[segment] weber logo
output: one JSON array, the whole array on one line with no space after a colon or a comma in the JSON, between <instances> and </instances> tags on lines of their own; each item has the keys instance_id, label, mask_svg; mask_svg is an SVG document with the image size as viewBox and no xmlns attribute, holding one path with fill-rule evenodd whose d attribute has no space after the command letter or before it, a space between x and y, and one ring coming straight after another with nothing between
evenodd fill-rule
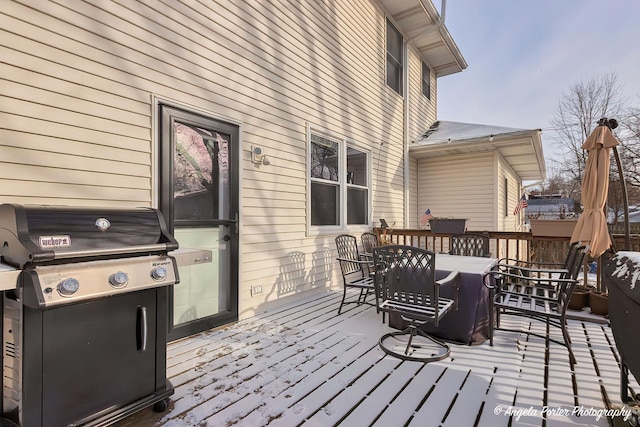
<instances>
[{"instance_id":1,"label":"weber logo","mask_svg":"<svg viewBox=\"0 0 640 427\"><path fill-rule=\"evenodd\" d=\"M61 235L59 236L41 236L39 239L39 246L42 248L50 248L71 247L71 240L70 236L66 235Z\"/></svg>"}]
</instances>

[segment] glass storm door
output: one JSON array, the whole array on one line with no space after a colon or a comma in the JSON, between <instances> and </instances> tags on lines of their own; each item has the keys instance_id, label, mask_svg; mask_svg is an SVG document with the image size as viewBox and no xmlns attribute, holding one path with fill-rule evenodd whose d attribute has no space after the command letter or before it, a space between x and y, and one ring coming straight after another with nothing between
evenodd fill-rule
<instances>
[{"instance_id":1,"label":"glass storm door","mask_svg":"<svg viewBox=\"0 0 640 427\"><path fill-rule=\"evenodd\" d=\"M180 283L174 287L170 303L169 339L175 339L238 320L238 181L239 131L237 126L170 107L161 106L161 186L160 205L170 227L181 248L207 249L212 252L212 262L188 266L179 266Z\"/></svg>"}]
</instances>

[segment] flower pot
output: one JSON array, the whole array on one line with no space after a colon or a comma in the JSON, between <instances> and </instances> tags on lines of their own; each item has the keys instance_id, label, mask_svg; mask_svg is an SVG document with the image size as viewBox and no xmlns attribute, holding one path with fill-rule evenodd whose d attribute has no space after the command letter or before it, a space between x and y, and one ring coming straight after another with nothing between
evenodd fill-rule
<instances>
[{"instance_id":1,"label":"flower pot","mask_svg":"<svg viewBox=\"0 0 640 427\"><path fill-rule=\"evenodd\" d=\"M595 314L604 316L608 315L608 294L594 291L592 291L589 296L589 305L592 313Z\"/></svg>"},{"instance_id":2,"label":"flower pot","mask_svg":"<svg viewBox=\"0 0 640 427\"><path fill-rule=\"evenodd\" d=\"M533 219L530 220L531 232L533 236L550 237L571 237L572 234L577 223L577 220L537 220Z\"/></svg>"},{"instance_id":3,"label":"flower pot","mask_svg":"<svg viewBox=\"0 0 640 427\"><path fill-rule=\"evenodd\" d=\"M568 305L568 309L575 310L582 310L586 306L588 306L589 295L590 291L588 287L576 287L573 292L570 300Z\"/></svg>"},{"instance_id":4,"label":"flower pot","mask_svg":"<svg viewBox=\"0 0 640 427\"><path fill-rule=\"evenodd\" d=\"M433 233L442 234L462 234L465 232L466 224L466 219L459 219L439 218L429 220L430 228Z\"/></svg>"}]
</instances>

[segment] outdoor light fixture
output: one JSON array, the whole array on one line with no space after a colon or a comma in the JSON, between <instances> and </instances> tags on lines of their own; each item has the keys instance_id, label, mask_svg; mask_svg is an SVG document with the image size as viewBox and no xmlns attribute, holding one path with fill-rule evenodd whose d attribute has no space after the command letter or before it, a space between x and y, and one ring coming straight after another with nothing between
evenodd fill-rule
<instances>
[{"instance_id":1,"label":"outdoor light fixture","mask_svg":"<svg viewBox=\"0 0 640 427\"><path fill-rule=\"evenodd\" d=\"M489 138L489 141L492 142L493 142L494 138L494 136L492 133Z\"/></svg>"},{"instance_id":2,"label":"outdoor light fixture","mask_svg":"<svg viewBox=\"0 0 640 427\"><path fill-rule=\"evenodd\" d=\"M261 164L266 166L270 164L270 162L264 153L261 147L253 146L252 144L251 151L251 161L255 164L259 165Z\"/></svg>"}]
</instances>

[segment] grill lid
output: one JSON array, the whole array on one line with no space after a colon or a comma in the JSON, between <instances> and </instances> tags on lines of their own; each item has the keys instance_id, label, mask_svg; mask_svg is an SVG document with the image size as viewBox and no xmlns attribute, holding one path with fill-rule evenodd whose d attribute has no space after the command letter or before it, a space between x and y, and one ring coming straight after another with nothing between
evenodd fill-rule
<instances>
[{"instance_id":1,"label":"grill lid","mask_svg":"<svg viewBox=\"0 0 640 427\"><path fill-rule=\"evenodd\" d=\"M75 259L82 257L103 258L158 253L162 254L178 248L178 242L168 233L161 211L151 208L109 208L3 204L0 208L0 257L4 263L21 268L28 264L49 263L53 261Z\"/></svg>"}]
</instances>

